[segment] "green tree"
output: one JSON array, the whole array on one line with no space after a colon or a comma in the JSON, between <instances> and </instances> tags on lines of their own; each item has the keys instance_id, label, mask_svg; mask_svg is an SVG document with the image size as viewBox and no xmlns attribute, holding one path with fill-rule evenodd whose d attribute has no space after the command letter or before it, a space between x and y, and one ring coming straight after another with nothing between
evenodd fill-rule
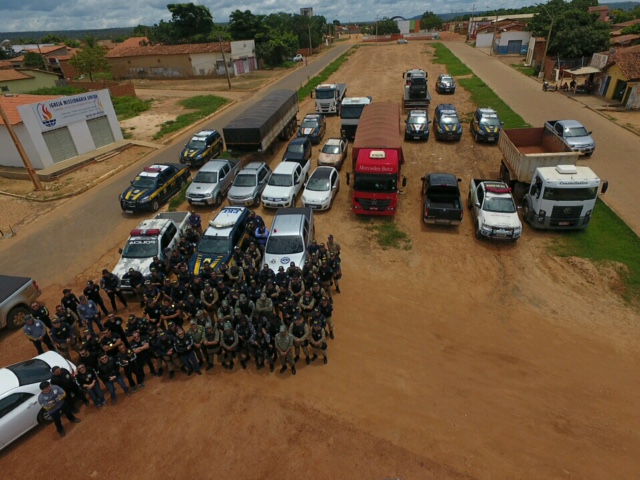
<instances>
[{"instance_id":1,"label":"green tree","mask_svg":"<svg viewBox=\"0 0 640 480\"><path fill-rule=\"evenodd\" d=\"M48 34L40 38L40 43L46 43L59 44L64 43L64 40L60 36L53 34Z\"/></svg>"},{"instance_id":2,"label":"green tree","mask_svg":"<svg viewBox=\"0 0 640 480\"><path fill-rule=\"evenodd\" d=\"M276 66L281 64L286 58L290 58L298 48L298 39L295 34L289 31L270 30L268 34L259 34L256 38L256 55L263 60L267 66Z\"/></svg>"},{"instance_id":3,"label":"green tree","mask_svg":"<svg viewBox=\"0 0 640 480\"><path fill-rule=\"evenodd\" d=\"M429 11L425 11L422 16L420 20L420 28L431 30L439 30L442 28L443 22L441 18L433 12Z\"/></svg>"},{"instance_id":4,"label":"green tree","mask_svg":"<svg viewBox=\"0 0 640 480\"><path fill-rule=\"evenodd\" d=\"M190 3L181 3L177 4L170 4L166 6L173 16L171 21L173 28L175 37L177 41L184 41L187 43L192 43L206 38L211 32L213 28L213 17L207 6L197 5Z\"/></svg>"},{"instance_id":5,"label":"green tree","mask_svg":"<svg viewBox=\"0 0 640 480\"><path fill-rule=\"evenodd\" d=\"M247 10L243 12L239 10L235 10L230 14L228 28L230 34L232 39L237 40L255 39L257 35L266 32L264 21L264 15L254 15L251 11Z\"/></svg>"},{"instance_id":6,"label":"green tree","mask_svg":"<svg viewBox=\"0 0 640 480\"><path fill-rule=\"evenodd\" d=\"M94 79L94 74L100 72L106 72L110 70L110 65L104 56L105 52L100 47L96 46L95 47L85 46L84 48L72 56L69 62L74 68L84 75L88 75L92 82Z\"/></svg>"},{"instance_id":7,"label":"green tree","mask_svg":"<svg viewBox=\"0 0 640 480\"><path fill-rule=\"evenodd\" d=\"M625 29L622 29L621 33L625 35L630 34L640 34L640 24L636 24L623 28Z\"/></svg>"},{"instance_id":8,"label":"green tree","mask_svg":"<svg viewBox=\"0 0 640 480\"><path fill-rule=\"evenodd\" d=\"M24 55L23 65L29 68L42 69L46 69L44 56L36 52L26 52Z\"/></svg>"},{"instance_id":9,"label":"green tree","mask_svg":"<svg viewBox=\"0 0 640 480\"><path fill-rule=\"evenodd\" d=\"M385 18L378 22L377 21L377 35L384 35L395 34L400 32L399 28L396 22L387 18ZM374 34L376 30L373 30Z\"/></svg>"},{"instance_id":10,"label":"green tree","mask_svg":"<svg viewBox=\"0 0 640 480\"><path fill-rule=\"evenodd\" d=\"M333 20L332 24L335 26L341 26L341 24L339 20L335 19L336 20Z\"/></svg>"}]
</instances>

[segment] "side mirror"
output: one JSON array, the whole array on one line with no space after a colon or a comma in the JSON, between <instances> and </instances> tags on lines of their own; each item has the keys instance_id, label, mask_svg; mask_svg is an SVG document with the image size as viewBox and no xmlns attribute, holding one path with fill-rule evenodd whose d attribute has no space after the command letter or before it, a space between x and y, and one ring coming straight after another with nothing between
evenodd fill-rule
<instances>
[{"instance_id":1,"label":"side mirror","mask_svg":"<svg viewBox=\"0 0 640 480\"><path fill-rule=\"evenodd\" d=\"M591 135L592 133L592 131L588 131L588 135Z\"/></svg>"},{"instance_id":2,"label":"side mirror","mask_svg":"<svg viewBox=\"0 0 640 480\"><path fill-rule=\"evenodd\" d=\"M463 180L461 178L457 178L457 182L459 183Z\"/></svg>"},{"instance_id":3,"label":"side mirror","mask_svg":"<svg viewBox=\"0 0 640 480\"><path fill-rule=\"evenodd\" d=\"M402 184L403 187L406 187L407 183L407 178L405 177L403 177Z\"/></svg>"},{"instance_id":4,"label":"side mirror","mask_svg":"<svg viewBox=\"0 0 640 480\"><path fill-rule=\"evenodd\" d=\"M480 202L475 202L475 206L478 208L481 208L481 206Z\"/></svg>"},{"instance_id":5,"label":"side mirror","mask_svg":"<svg viewBox=\"0 0 640 480\"><path fill-rule=\"evenodd\" d=\"M608 181L604 181L601 188L601 194L605 194L608 189L609 184Z\"/></svg>"},{"instance_id":6,"label":"side mirror","mask_svg":"<svg viewBox=\"0 0 640 480\"><path fill-rule=\"evenodd\" d=\"M131 186L134 182L132 179L130 182Z\"/></svg>"},{"instance_id":7,"label":"side mirror","mask_svg":"<svg viewBox=\"0 0 640 480\"><path fill-rule=\"evenodd\" d=\"M123 253L123 249L121 248L118 249L119 254L122 254Z\"/></svg>"},{"instance_id":8,"label":"side mirror","mask_svg":"<svg viewBox=\"0 0 640 480\"><path fill-rule=\"evenodd\" d=\"M347 185L350 185L350 174L351 176L350 172L347 172L346 175L346 181Z\"/></svg>"}]
</instances>

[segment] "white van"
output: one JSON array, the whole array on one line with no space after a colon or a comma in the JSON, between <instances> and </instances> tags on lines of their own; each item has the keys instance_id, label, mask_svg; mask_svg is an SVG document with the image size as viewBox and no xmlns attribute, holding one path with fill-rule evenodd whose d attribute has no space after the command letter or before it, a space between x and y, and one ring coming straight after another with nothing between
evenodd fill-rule
<instances>
[{"instance_id":1,"label":"white van","mask_svg":"<svg viewBox=\"0 0 640 480\"><path fill-rule=\"evenodd\" d=\"M312 208L280 208L275 215L265 249L264 263L268 264L272 270L277 271L280 266L287 268L291 262L295 262L296 266L302 266L305 262L308 255L308 249L315 236L315 231Z\"/></svg>"}]
</instances>

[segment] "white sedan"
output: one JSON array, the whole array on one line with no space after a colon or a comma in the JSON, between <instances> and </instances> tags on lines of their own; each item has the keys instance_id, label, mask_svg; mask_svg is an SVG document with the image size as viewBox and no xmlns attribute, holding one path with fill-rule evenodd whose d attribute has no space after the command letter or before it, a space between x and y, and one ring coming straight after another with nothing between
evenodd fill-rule
<instances>
[{"instance_id":1,"label":"white sedan","mask_svg":"<svg viewBox=\"0 0 640 480\"><path fill-rule=\"evenodd\" d=\"M37 425L49 423L51 420L46 412L38 403L38 398L40 391L39 384L44 381L49 381L52 376L52 367L59 366L73 372L76 366L69 362L56 352L48 351L30 360L14 364L0 369L0 451L4 448Z\"/></svg>"},{"instance_id":2,"label":"white sedan","mask_svg":"<svg viewBox=\"0 0 640 480\"><path fill-rule=\"evenodd\" d=\"M332 203L338 192L340 187L340 177L338 172L335 168L326 166L320 166L315 169L306 184L302 196L302 202L303 206L318 210L327 210L331 207Z\"/></svg>"}]
</instances>

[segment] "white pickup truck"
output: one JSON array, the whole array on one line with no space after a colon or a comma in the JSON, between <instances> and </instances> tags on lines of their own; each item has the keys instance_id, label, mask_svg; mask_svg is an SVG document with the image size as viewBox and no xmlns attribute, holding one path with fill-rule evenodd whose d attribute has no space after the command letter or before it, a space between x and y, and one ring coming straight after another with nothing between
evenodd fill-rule
<instances>
[{"instance_id":1,"label":"white pickup truck","mask_svg":"<svg viewBox=\"0 0 640 480\"><path fill-rule=\"evenodd\" d=\"M16 329L22 327L24 323L24 317L31 312L29 307L31 302L41 294L41 289L32 278L0 275L0 328L9 327L7 328Z\"/></svg>"},{"instance_id":2,"label":"white pickup truck","mask_svg":"<svg viewBox=\"0 0 640 480\"><path fill-rule=\"evenodd\" d=\"M159 260L166 261L167 257L179 241L181 235L187 230L189 212L162 212L150 219L145 220L139 224L137 228L130 232L130 236L125 244L124 248L120 250L121 259L112 271L121 279L121 289L126 292L131 290L129 283L123 277L131 267L145 275L150 273L149 269L154 256L158 256Z\"/></svg>"},{"instance_id":3,"label":"white pickup truck","mask_svg":"<svg viewBox=\"0 0 640 480\"><path fill-rule=\"evenodd\" d=\"M510 188L503 182L493 180L473 179L470 182L468 205L475 223L475 233L477 238L490 238L494 239L515 241L522 235L522 226Z\"/></svg>"}]
</instances>

